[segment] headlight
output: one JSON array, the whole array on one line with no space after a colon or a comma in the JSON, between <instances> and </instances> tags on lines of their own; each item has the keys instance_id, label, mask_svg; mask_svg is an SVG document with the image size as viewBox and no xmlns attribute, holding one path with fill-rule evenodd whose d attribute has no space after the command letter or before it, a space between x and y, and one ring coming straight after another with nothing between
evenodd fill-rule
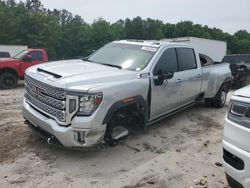
<instances>
[{"instance_id":1,"label":"headlight","mask_svg":"<svg viewBox=\"0 0 250 188\"><path fill-rule=\"evenodd\" d=\"M79 108L78 115L91 115L98 107L101 103L103 98L103 94L101 93L97 93L95 94L88 94L81 96L80 95L79 104Z\"/></svg>"},{"instance_id":2,"label":"headlight","mask_svg":"<svg viewBox=\"0 0 250 188\"><path fill-rule=\"evenodd\" d=\"M249 105L245 103L233 101L231 101L230 104L229 113L240 117L247 116L249 109Z\"/></svg>"}]
</instances>

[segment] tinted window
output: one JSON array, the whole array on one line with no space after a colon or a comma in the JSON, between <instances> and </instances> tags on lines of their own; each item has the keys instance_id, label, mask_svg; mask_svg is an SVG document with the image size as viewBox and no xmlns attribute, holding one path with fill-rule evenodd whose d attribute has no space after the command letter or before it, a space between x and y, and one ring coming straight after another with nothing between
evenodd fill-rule
<instances>
[{"instance_id":1,"label":"tinted window","mask_svg":"<svg viewBox=\"0 0 250 188\"><path fill-rule=\"evenodd\" d=\"M0 52L0 58L6 58L10 57L10 56L9 52Z\"/></svg>"},{"instance_id":2,"label":"tinted window","mask_svg":"<svg viewBox=\"0 0 250 188\"><path fill-rule=\"evenodd\" d=\"M197 68L196 60L195 57L194 50L189 48L177 48L177 52L178 62L182 71L187 70L193 69Z\"/></svg>"},{"instance_id":3,"label":"tinted window","mask_svg":"<svg viewBox=\"0 0 250 188\"><path fill-rule=\"evenodd\" d=\"M29 53L31 56L32 54L32 60L35 61L43 61L43 55L41 51L34 51Z\"/></svg>"},{"instance_id":4,"label":"tinted window","mask_svg":"<svg viewBox=\"0 0 250 188\"><path fill-rule=\"evenodd\" d=\"M174 48L170 49L167 49L162 55L159 60L154 69L154 75L156 75L160 70L164 73L171 72L176 72L178 71L178 67L177 62L176 52Z\"/></svg>"}]
</instances>

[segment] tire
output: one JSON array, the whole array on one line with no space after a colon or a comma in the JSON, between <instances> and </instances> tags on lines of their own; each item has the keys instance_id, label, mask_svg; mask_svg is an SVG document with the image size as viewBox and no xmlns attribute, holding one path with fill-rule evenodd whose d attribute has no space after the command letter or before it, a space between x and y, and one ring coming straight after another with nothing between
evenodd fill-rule
<instances>
[{"instance_id":1,"label":"tire","mask_svg":"<svg viewBox=\"0 0 250 188\"><path fill-rule=\"evenodd\" d=\"M212 101L212 106L217 108L221 108L224 107L225 104L227 99L227 93L223 87L220 88L220 89L213 100Z\"/></svg>"},{"instance_id":2,"label":"tire","mask_svg":"<svg viewBox=\"0 0 250 188\"><path fill-rule=\"evenodd\" d=\"M246 79L244 79L244 80L240 82L240 87L239 88L245 87L247 84Z\"/></svg>"},{"instance_id":3,"label":"tire","mask_svg":"<svg viewBox=\"0 0 250 188\"><path fill-rule=\"evenodd\" d=\"M17 77L15 74L6 72L7 73L2 73L0 76L0 87L3 89L12 89L16 87L17 85L18 78Z\"/></svg>"},{"instance_id":4,"label":"tire","mask_svg":"<svg viewBox=\"0 0 250 188\"><path fill-rule=\"evenodd\" d=\"M126 114L120 113L118 112L113 115L110 122L108 123L106 132L105 136L105 140L110 146L114 146L117 145L118 141L126 138L130 135L131 131L128 125L129 123L128 119L126 116Z\"/></svg>"},{"instance_id":5,"label":"tire","mask_svg":"<svg viewBox=\"0 0 250 188\"><path fill-rule=\"evenodd\" d=\"M212 105L212 100L207 98L203 101L205 101L205 105L209 107L213 106Z\"/></svg>"}]
</instances>

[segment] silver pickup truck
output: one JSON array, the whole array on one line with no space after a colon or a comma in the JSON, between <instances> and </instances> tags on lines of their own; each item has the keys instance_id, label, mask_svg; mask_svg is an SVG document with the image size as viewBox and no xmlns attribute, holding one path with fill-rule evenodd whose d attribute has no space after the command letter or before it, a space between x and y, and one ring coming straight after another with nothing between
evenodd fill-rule
<instances>
[{"instance_id":1,"label":"silver pickup truck","mask_svg":"<svg viewBox=\"0 0 250 188\"><path fill-rule=\"evenodd\" d=\"M135 130L144 129L149 125L198 102L204 100L207 105L221 108L225 103L231 80L231 73L228 64L201 66L200 57L196 50L190 46L182 44L144 41L123 40L109 43L95 52L84 60L70 60L54 62L33 66L26 71L25 80L25 92L23 100L23 114L26 124L46 137L49 144L58 143L66 147L89 147L101 142L108 142L113 145L120 139L125 137Z\"/></svg>"}]
</instances>

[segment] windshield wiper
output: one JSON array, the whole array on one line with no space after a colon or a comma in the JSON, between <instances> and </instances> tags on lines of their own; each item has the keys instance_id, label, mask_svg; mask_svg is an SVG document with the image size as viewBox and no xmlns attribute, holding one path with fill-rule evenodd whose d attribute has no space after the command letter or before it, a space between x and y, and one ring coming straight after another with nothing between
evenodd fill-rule
<instances>
[{"instance_id":1,"label":"windshield wiper","mask_svg":"<svg viewBox=\"0 0 250 188\"><path fill-rule=\"evenodd\" d=\"M87 57L83 58L80 58L84 61L85 61L89 62L94 63L93 61L89 60L89 58Z\"/></svg>"},{"instance_id":2,"label":"windshield wiper","mask_svg":"<svg viewBox=\"0 0 250 188\"><path fill-rule=\"evenodd\" d=\"M105 63L100 63L100 64L108 66L113 67L120 69L122 69L122 67L118 65L109 64Z\"/></svg>"},{"instance_id":3,"label":"windshield wiper","mask_svg":"<svg viewBox=\"0 0 250 188\"><path fill-rule=\"evenodd\" d=\"M96 64L99 64L107 66L114 67L120 69L122 69L122 67L118 65L116 65L105 63L99 63L99 62ZM87 57L88 58L82 58L83 61L87 61L92 63L97 63L95 62L91 60Z\"/></svg>"}]
</instances>

